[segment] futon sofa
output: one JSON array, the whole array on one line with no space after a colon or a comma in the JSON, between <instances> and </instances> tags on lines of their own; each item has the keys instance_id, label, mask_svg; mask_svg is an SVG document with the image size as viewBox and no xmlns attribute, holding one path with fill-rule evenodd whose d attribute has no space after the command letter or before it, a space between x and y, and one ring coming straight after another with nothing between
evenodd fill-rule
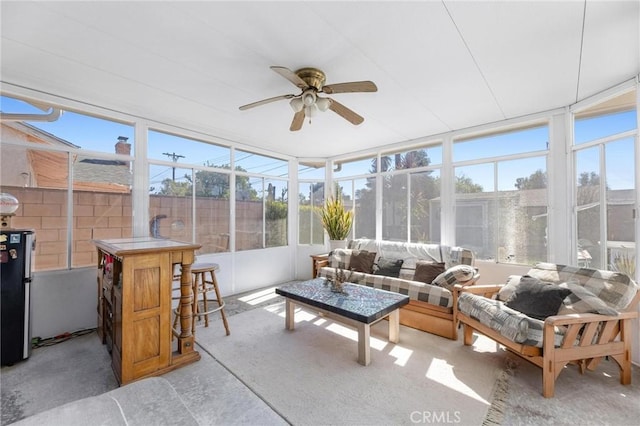
<instances>
[{"instance_id":1,"label":"futon sofa","mask_svg":"<svg viewBox=\"0 0 640 426\"><path fill-rule=\"evenodd\" d=\"M326 261L320 265L319 276L332 281L339 269L345 270L349 282L404 294L410 297L409 304L400 309L400 323L408 326L451 339L457 339L457 328L453 321L453 285L472 285L479 277L477 270L473 268L474 258L472 250L442 245L356 239L349 241L346 249L333 250ZM369 263L363 266L363 257Z\"/></svg>"},{"instance_id":2,"label":"futon sofa","mask_svg":"<svg viewBox=\"0 0 640 426\"><path fill-rule=\"evenodd\" d=\"M640 300L640 292L637 284L625 274L608 271L547 263L539 263L523 276L510 276L505 285L478 285L471 287L455 286L454 291L455 304L454 313L456 320L463 325L463 341L465 345L473 345L473 332L488 336L514 353L542 368L542 395L547 398L554 397L555 380L568 363L576 363L583 374L585 369L594 370L604 356L612 359L620 366L620 382L628 385L631 381L631 320L638 317L637 307Z\"/></svg>"}]
</instances>

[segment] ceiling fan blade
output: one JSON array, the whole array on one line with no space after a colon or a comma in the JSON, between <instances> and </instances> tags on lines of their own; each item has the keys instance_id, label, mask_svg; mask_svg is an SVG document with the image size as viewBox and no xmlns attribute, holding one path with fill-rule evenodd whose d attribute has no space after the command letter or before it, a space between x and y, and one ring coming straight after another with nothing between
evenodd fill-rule
<instances>
[{"instance_id":1,"label":"ceiling fan blade","mask_svg":"<svg viewBox=\"0 0 640 426\"><path fill-rule=\"evenodd\" d=\"M302 90L304 90L309 87L307 83L303 80L295 73L289 69L285 67L279 66L271 66L270 68L291 82L295 85Z\"/></svg>"},{"instance_id":2,"label":"ceiling fan blade","mask_svg":"<svg viewBox=\"0 0 640 426\"><path fill-rule=\"evenodd\" d=\"M245 105L239 107L240 110L245 110L262 105L266 104L283 99L290 99L296 96L293 94L286 94L288 95L283 95L265 99Z\"/></svg>"},{"instance_id":3,"label":"ceiling fan blade","mask_svg":"<svg viewBox=\"0 0 640 426\"><path fill-rule=\"evenodd\" d=\"M330 104L329 108L336 113L341 116L348 121L355 125L361 124L365 119L350 109L338 102L333 99L330 99Z\"/></svg>"},{"instance_id":4,"label":"ceiling fan blade","mask_svg":"<svg viewBox=\"0 0 640 426\"><path fill-rule=\"evenodd\" d=\"M290 127L290 131L297 131L301 129L304 121L305 117L304 109L303 109L296 113L295 114Z\"/></svg>"},{"instance_id":5,"label":"ceiling fan blade","mask_svg":"<svg viewBox=\"0 0 640 426\"><path fill-rule=\"evenodd\" d=\"M358 81L356 82L352 82L342 83L327 85L323 86L322 91L328 94L342 93L353 92L377 92L377 86L371 81Z\"/></svg>"}]
</instances>

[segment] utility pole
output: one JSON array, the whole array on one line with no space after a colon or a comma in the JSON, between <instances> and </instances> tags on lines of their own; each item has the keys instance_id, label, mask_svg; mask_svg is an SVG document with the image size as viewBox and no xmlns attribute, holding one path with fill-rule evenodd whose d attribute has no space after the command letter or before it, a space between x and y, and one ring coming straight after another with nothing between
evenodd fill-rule
<instances>
[{"instance_id":1,"label":"utility pole","mask_svg":"<svg viewBox=\"0 0 640 426\"><path fill-rule=\"evenodd\" d=\"M162 154L172 158L173 162L175 163L180 158L186 158L182 155L179 155L174 152L172 153L164 153ZM175 183L175 167L172 167L172 179Z\"/></svg>"}]
</instances>

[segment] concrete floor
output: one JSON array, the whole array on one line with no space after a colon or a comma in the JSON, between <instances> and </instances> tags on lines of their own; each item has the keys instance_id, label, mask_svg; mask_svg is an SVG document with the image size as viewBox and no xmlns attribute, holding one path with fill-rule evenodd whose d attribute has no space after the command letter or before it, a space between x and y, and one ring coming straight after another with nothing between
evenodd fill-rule
<instances>
[{"instance_id":1,"label":"concrete floor","mask_svg":"<svg viewBox=\"0 0 640 426\"><path fill-rule=\"evenodd\" d=\"M2 367L0 374L2 410L0 425L7 425L29 416L79 399L102 394L118 387L111 365L110 355L94 330L59 343L34 349L28 359L11 366ZM197 346L201 360L163 375L176 390L201 425L217 424L252 424L273 425L288 424L282 417L202 348ZM227 298L225 310L228 316L275 302L275 298L262 299L262 290ZM218 327L221 340L226 337L218 314L213 314L207 333L214 332ZM264 289L268 293L274 294L270 289Z\"/></svg>"}]
</instances>

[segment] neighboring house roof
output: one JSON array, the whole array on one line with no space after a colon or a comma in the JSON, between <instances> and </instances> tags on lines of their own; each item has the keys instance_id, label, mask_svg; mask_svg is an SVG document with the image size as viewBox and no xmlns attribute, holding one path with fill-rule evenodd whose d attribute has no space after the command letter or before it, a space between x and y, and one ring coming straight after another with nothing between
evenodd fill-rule
<instances>
[{"instance_id":1,"label":"neighboring house roof","mask_svg":"<svg viewBox=\"0 0 640 426\"><path fill-rule=\"evenodd\" d=\"M52 145L62 145L74 148L80 148L80 146L74 144L36 127L27 123L14 121L3 121L2 125L13 129L25 135L27 142Z\"/></svg>"},{"instance_id":2,"label":"neighboring house roof","mask_svg":"<svg viewBox=\"0 0 640 426\"><path fill-rule=\"evenodd\" d=\"M94 159L94 158L79 157L74 164L74 181L84 182L103 183L109 183L128 186L132 185L132 175L129 166L129 162L117 160Z\"/></svg>"}]
</instances>

